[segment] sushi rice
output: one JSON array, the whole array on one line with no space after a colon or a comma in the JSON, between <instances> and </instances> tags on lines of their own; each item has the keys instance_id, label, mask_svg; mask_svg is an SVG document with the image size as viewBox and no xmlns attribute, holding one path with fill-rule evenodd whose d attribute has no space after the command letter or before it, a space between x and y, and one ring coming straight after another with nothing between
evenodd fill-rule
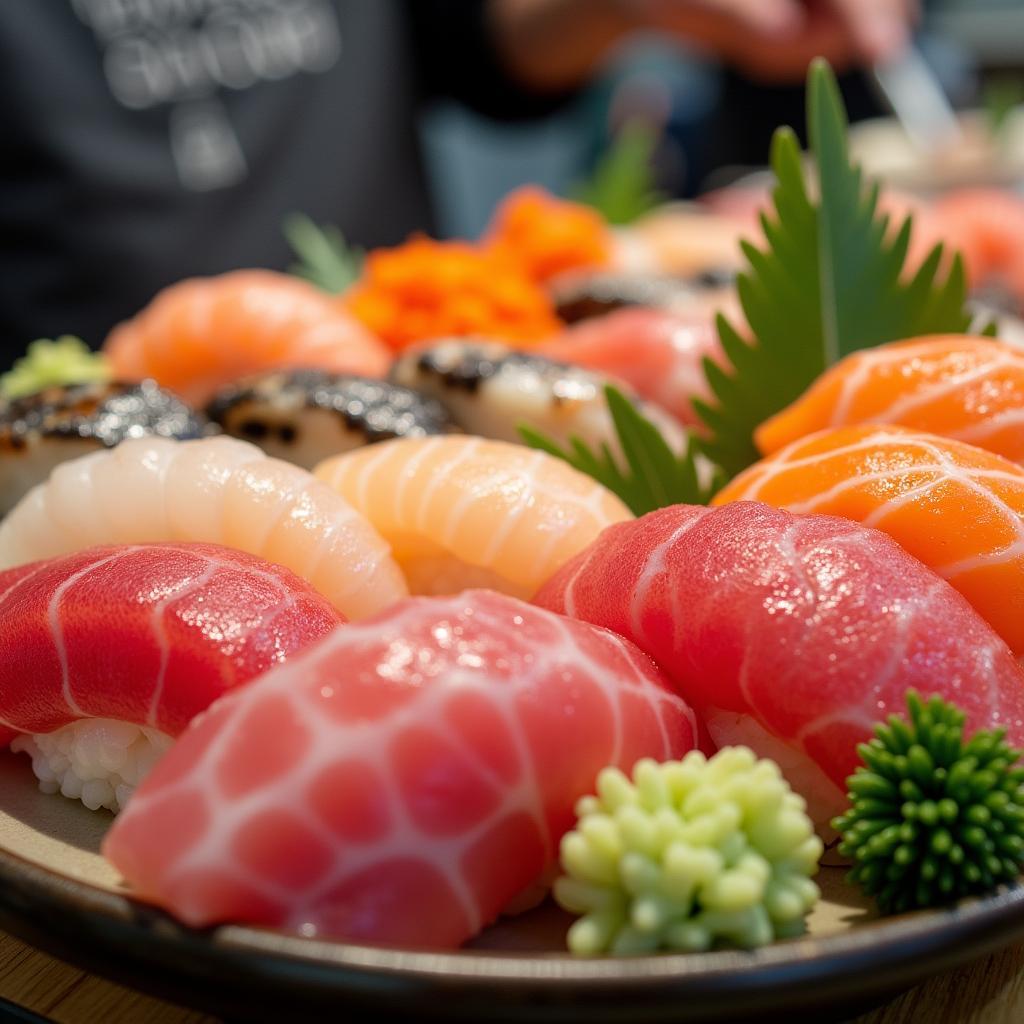
<instances>
[{"instance_id":1,"label":"sushi rice","mask_svg":"<svg viewBox=\"0 0 1024 1024\"><path fill-rule=\"evenodd\" d=\"M28 753L32 760L32 768L43 792L78 799L91 810L105 808L116 813L122 810L136 788L174 742L171 737L155 729L109 719L83 719L69 724L51 733L18 736L11 742L10 750Z\"/></svg>"}]
</instances>

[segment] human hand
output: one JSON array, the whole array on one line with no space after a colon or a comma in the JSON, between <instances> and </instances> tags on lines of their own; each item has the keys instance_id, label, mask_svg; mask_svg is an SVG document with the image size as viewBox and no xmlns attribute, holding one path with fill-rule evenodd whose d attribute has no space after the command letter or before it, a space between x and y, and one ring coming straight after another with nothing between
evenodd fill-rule
<instances>
[{"instance_id":1,"label":"human hand","mask_svg":"<svg viewBox=\"0 0 1024 1024\"><path fill-rule=\"evenodd\" d=\"M883 61L898 54L908 41L912 24L919 15L919 0L625 0L637 18L648 27L673 34L704 46L757 79L773 81L800 80L814 56L825 56L837 70Z\"/></svg>"}]
</instances>

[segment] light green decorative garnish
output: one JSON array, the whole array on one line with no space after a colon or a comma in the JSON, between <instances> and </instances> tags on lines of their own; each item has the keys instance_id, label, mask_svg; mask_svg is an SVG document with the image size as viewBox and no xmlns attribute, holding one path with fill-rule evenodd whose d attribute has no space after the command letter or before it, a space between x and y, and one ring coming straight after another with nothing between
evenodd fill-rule
<instances>
[{"instance_id":1,"label":"light green decorative garnish","mask_svg":"<svg viewBox=\"0 0 1024 1024\"><path fill-rule=\"evenodd\" d=\"M29 344L26 355L15 362L12 369L0 377L0 395L9 400L35 393L49 387L94 382L103 382L111 380L111 367L102 354L93 352L77 337L66 335L55 340L39 339Z\"/></svg>"},{"instance_id":2,"label":"light green decorative garnish","mask_svg":"<svg viewBox=\"0 0 1024 1024\"><path fill-rule=\"evenodd\" d=\"M625 461L624 468L606 443L596 452L578 438L570 438L570 448L564 450L554 441L528 426L519 426L519 432L527 444L562 459L599 482L621 498L635 515L642 515L654 509L677 503L706 504L725 481L711 466L702 482L697 463L697 446L690 442L685 453L678 454L672 450L655 424L648 420L633 402L614 386L607 385L603 391Z\"/></svg>"},{"instance_id":3,"label":"light green decorative garnish","mask_svg":"<svg viewBox=\"0 0 1024 1024\"><path fill-rule=\"evenodd\" d=\"M1004 738L1005 730L980 730L964 741L965 713L935 696L925 703L915 692L907 694L909 721L894 714L875 728L875 738L857 748L863 763L847 781L852 808L832 823L843 839L838 851L855 862L848 878L868 892L885 914L945 905L966 896L990 891L1001 883L1016 880L1024 867L1024 769L1017 765L1022 752L1009 747Z\"/></svg>"},{"instance_id":4,"label":"light green decorative garnish","mask_svg":"<svg viewBox=\"0 0 1024 1024\"><path fill-rule=\"evenodd\" d=\"M359 278L365 254L361 249L349 246L340 230L329 224L321 228L305 215L293 214L284 221L283 230L287 240L299 258L299 262L292 264L288 269L292 275L304 278L325 291L334 294L343 292Z\"/></svg>"},{"instance_id":5,"label":"light green decorative garnish","mask_svg":"<svg viewBox=\"0 0 1024 1024\"><path fill-rule=\"evenodd\" d=\"M638 761L632 781L616 768L606 768L597 778L597 796L586 796L577 803L578 824L561 842L561 865L566 874L555 881L554 896L563 908L583 916L570 927L567 941L571 951L583 954L635 954L663 950L702 951L721 944L750 948L804 932L806 915L820 896L812 877L823 849L800 797L792 792L774 761L760 760L746 747L720 749L710 760L696 750L677 762Z\"/></svg>"},{"instance_id":6,"label":"light green decorative garnish","mask_svg":"<svg viewBox=\"0 0 1024 1024\"><path fill-rule=\"evenodd\" d=\"M752 341L720 315L717 326L729 366L725 370L707 360L704 368L716 401L693 403L713 434L705 446L708 455L732 476L759 458L751 436L755 427L794 400L828 367L855 350L925 334L967 332L972 318L966 304L966 282L959 255L947 271L942 271L942 246L937 246L912 276L904 272L912 221L908 217L895 234L888 231L888 217L877 212L878 184L865 186L860 169L850 161L847 139L847 120L833 73L825 61L814 62L808 79L808 123L812 161L810 179L805 174L797 138L789 128L780 128L773 139L771 165L776 178L772 212L762 217L765 247L742 244L748 267L737 279L739 296Z\"/></svg>"},{"instance_id":7,"label":"light green decorative garnish","mask_svg":"<svg viewBox=\"0 0 1024 1024\"><path fill-rule=\"evenodd\" d=\"M596 209L612 225L622 225L631 223L663 201L665 197L656 190L652 166L652 159L658 140L656 131L643 119L634 118L625 123L615 136L609 148L598 161L590 179L570 190L571 197Z\"/></svg>"}]
</instances>

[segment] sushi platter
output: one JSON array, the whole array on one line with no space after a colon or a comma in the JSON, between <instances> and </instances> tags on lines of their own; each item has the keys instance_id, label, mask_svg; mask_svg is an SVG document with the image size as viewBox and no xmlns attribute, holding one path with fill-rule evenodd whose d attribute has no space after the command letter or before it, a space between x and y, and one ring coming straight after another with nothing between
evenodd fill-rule
<instances>
[{"instance_id":1,"label":"sushi platter","mask_svg":"<svg viewBox=\"0 0 1024 1024\"><path fill-rule=\"evenodd\" d=\"M756 951L646 957L615 961L574 959L563 951L567 917L551 905L496 923L460 953L418 953L311 940L260 929L230 926L199 932L179 927L172 919L130 899L98 849L106 823L79 805L45 800L19 758L1 756L0 781L5 796L0 818L0 926L50 952L137 988L216 1014L271 1021L302 1011L309 1016L344 1006L351 1019L457 1020L536 1021L700 1021L744 1019L754 1012L765 1019L825 1021L846 1019L931 976L1018 939L1024 934L1024 890L1015 889L950 911L921 913L879 922L853 888L844 885L840 868L824 868L820 880L825 895L809 922L809 936Z\"/></svg>"},{"instance_id":2,"label":"sushi platter","mask_svg":"<svg viewBox=\"0 0 1024 1024\"><path fill-rule=\"evenodd\" d=\"M1024 251L991 232L1024 222L1024 201L1004 193L909 200L870 188L849 156L844 113L830 68L817 62L809 78L810 156L785 129L775 137L771 193L719 195L698 210L669 206L615 229L594 210L529 188L510 196L478 243L416 239L358 260L336 253L352 281L305 266L300 277L250 269L171 285L93 353L75 338L36 341L0 385L0 929L101 974L225 1017L274 1021L291 1012L386 1020L611 1021L838 1020L1024 935L1024 353L971 298L999 280L1006 316L1024 312Z\"/></svg>"}]
</instances>

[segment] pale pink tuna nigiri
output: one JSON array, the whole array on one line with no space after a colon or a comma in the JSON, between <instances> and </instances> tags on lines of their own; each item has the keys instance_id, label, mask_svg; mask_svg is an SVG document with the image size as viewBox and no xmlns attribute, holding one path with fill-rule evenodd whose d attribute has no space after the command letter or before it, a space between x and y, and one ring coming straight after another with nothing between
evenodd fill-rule
<instances>
[{"instance_id":1,"label":"pale pink tuna nigiri","mask_svg":"<svg viewBox=\"0 0 1024 1024\"><path fill-rule=\"evenodd\" d=\"M146 781L107 837L103 851L142 898L160 904L193 926L235 919L279 926L305 934L417 947L454 947L476 933L553 866L559 838L572 825L574 801L591 790L597 772L608 763L629 769L640 757L677 758L695 746L695 718L644 654L614 634L558 616L491 591L468 591L455 597L408 599L368 621L346 626L299 658L225 699L192 726Z\"/></svg>"},{"instance_id":2,"label":"pale pink tuna nigiri","mask_svg":"<svg viewBox=\"0 0 1024 1024\"><path fill-rule=\"evenodd\" d=\"M132 784L121 764L110 763L137 742L153 738L161 748L218 697L281 663L345 621L329 602L288 570L242 552L207 544L156 544L96 548L0 572L0 746L21 732L14 746L30 751L44 782L78 790L65 795L79 797L86 782L92 784L83 798L91 806L117 807L127 795L116 788ZM95 763L86 779L79 761ZM80 721L99 728L66 730ZM95 758L81 753L97 746Z\"/></svg>"},{"instance_id":3,"label":"pale pink tuna nigiri","mask_svg":"<svg viewBox=\"0 0 1024 1024\"><path fill-rule=\"evenodd\" d=\"M710 394L702 366L704 357L719 358L720 350L712 313L682 314L660 309L634 307L622 309L575 325L556 338L539 346L537 350L550 358L589 368L623 380L642 397L657 404L686 425L697 421L692 402L695 397L708 398Z\"/></svg>"},{"instance_id":4,"label":"pale pink tuna nigiri","mask_svg":"<svg viewBox=\"0 0 1024 1024\"><path fill-rule=\"evenodd\" d=\"M886 535L839 517L789 514L755 502L738 502L711 509L677 505L607 529L598 541L562 569L536 596L537 604L616 631L649 653L703 718L716 743L742 742L777 760L820 823L844 805L843 782L856 764L856 744L868 738L873 724L904 707L907 689L943 696L966 710L970 728L1004 726L1014 746L1024 743L1024 673L1003 641L955 590Z\"/></svg>"}]
</instances>

